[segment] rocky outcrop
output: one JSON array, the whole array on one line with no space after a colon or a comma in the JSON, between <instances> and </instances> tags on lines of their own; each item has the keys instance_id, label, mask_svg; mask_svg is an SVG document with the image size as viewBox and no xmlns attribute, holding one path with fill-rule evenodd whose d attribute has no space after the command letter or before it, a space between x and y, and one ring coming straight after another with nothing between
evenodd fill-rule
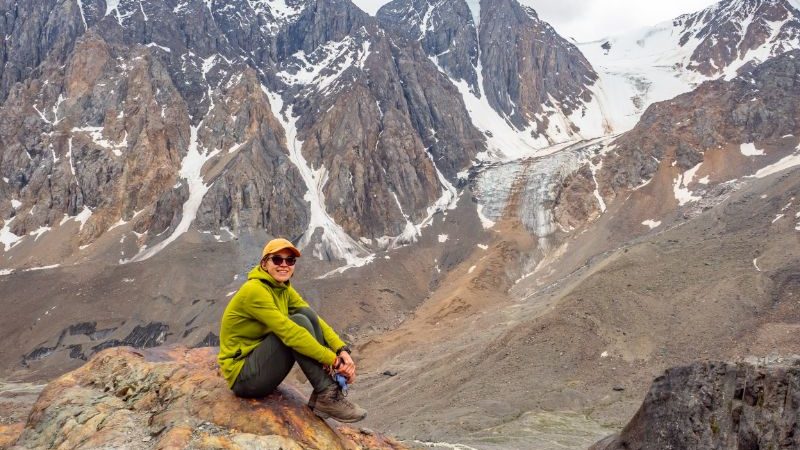
<instances>
[{"instance_id":1,"label":"rocky outcrop","mask_svg":"<svg viewBox=\"0 0 800 450\"><path fill-rule=\"evenodd\" d=\"M641 407L621 433L598 442L589 450L646 449L794 449L800 447L800 357L741 363L704 362L668 370L665 374L655 379Z\"/></svg>"},{"instance_id":2,"label":"rocky outcrop","mask_svg":"<svg viewBox=\"0 0 800 450\"><path fill-rule=\"evenodd\" d=\"M366 430L358 430L323 421L313 414L297 391L284 384L276 392L261 400L243 400L234 396L217 372L216 349L157 348L143 351L122 347L100 352L84 366L53 381L43 390L20 434L10 448L21 449L48 448L133 448L140 449L173 448L267 448L331 450L336 449L401 449L407 448L394 440ZM18 425L0 429L0 437L17 429Z\"/></svg>"}]
</instances>

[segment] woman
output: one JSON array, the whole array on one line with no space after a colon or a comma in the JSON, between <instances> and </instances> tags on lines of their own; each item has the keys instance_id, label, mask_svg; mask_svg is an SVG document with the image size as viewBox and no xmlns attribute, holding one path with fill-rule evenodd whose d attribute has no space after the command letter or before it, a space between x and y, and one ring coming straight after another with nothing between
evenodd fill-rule
<instances>
[{"instance_id":1,"label":"woman","mask_svg":"<svg viewBox=\"0 0 800 450\"><path fill-rule=\"evenodd\" d=\"M297 258L301 256L301 252L287 239L270 240L263 249L260 264L250 271L248 278L226 307L221 322L219 362L222 373L236 396L249 398L265 396L275 389L287 375L296 361L314 388L308 404L317 415L324 418L331 417L341 422L356 422L366 417L366 411L346 399L340 387L330 375L336 372L343 374L349 385L355 381L356 369L348 348L331 327L315 313L290 284Z\"/></svg>"}]
</instances>

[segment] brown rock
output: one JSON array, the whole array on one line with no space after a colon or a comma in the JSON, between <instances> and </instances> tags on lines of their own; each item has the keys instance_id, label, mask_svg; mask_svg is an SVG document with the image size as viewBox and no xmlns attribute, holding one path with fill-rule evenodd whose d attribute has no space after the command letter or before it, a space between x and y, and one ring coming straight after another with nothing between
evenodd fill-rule
<instances>
[{"instance_id":1,"label":"brown rock","mask_svg":"<svg viewBox=\"0 0 800 450\"><path fill-rule=\"evenodd\" d=\"M215 359L216 349L208 347L190 350L184 347L160 348L140 351L127 347L119 347L100 352L84 366L53 381L43 390L13 448L82 448L132 446L136 448L232 448L335 449L401 449L406 448L394 440L377 434L367 435L355 429L326 422L318 418L305 405L305 400L295 389L284 384L274 393L263 399L240 399L234 396L219 373ZM18 424L0 428L0 443L14 442L9 437L21 430Z\"/></svg>"}]
</instances>

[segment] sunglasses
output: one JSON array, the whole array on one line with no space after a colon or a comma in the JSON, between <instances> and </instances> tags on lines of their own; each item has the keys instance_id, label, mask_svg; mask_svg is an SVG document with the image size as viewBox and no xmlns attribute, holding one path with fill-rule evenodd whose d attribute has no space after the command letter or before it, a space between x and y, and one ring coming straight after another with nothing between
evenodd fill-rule
<instances>
[{"instance_id":1,"label":"sunglasses","mask_svg":"<svg viewBox=\"0 0 800 450\"><path fill-rule=\"evenodd\" d=\"M278 255L274 255L268 258L273 264L277 266L281 266L285 261L287 266L294 266L297 260L295 256L283 257Z\"/></svg>"}]
</instances>

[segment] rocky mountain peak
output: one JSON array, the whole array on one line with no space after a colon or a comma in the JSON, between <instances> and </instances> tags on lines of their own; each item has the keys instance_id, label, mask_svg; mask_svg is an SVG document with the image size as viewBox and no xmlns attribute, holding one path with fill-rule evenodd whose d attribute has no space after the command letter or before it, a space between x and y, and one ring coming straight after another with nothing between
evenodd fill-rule
<instances>
[{"instance_id":1,"label":"rocky mountain peak","mask_svg":"<svg viewBox=\"0 0 800 450\"><path fill-rule=\"evenodd\" d=\"M737 60L756 59L762 62L771 56L796 48L800 40L800 12L787 0L726 0L697 13L682 16L673 21L680 34L679 46L694 48L686 68L708 76L724 73L730 74L739 67L728 68Z\"/></svg>"}]
</instances>

